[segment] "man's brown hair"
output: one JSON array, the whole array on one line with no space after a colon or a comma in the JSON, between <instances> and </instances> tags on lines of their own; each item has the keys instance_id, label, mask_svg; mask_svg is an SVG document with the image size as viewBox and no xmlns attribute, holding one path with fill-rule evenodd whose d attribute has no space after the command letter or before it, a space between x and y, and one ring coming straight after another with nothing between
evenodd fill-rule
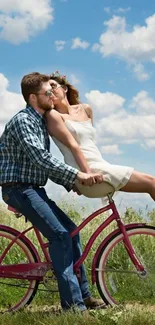
<instances>
[{"instance_id":1,"label":"man's brown hair","mask_svg":"<svg viewBox=\"0 0 155 325\"><path fill-rule=\"evenodd\" d=\"M39 72L34 72L29 74L28 74L23 77L21 83L21 88L22 94L27 104L29 104L29 98L30 94L36 94L40 91L43 82L46 82L50 80L50 77L48 75L37 73Z\"/></svg>"}]
</instances>

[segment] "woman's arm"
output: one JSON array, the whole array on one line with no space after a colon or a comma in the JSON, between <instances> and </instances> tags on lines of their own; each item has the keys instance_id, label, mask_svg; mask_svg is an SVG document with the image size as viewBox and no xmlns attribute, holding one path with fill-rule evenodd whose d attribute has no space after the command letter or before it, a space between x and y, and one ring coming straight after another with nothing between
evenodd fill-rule
<instances>
[{"instance_id":1,"label":"woman's arm","mask_svg":"<svg viewBox=\"0 0 155 325\"><path fill-rule=\"evenodd\" d=\"M78 144L70 132L65 125L60 114L55 110L51 110L50 112L46 113L47 125L49 134L52 136L53 136L70 149L81 171L87 173L91 173L91 171L83 154Z\"/></svg>"}]
</instances>

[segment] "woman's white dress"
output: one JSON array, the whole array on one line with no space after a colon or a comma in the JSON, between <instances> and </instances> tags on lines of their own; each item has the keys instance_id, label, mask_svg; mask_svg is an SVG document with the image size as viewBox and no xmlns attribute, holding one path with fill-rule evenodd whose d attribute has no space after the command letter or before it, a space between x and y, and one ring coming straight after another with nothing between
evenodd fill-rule
<instances>
[{"instance_id":1,"label":"woman's white dress","mask_svg":"<svg viewBox=\"0 0 155 325\"><path fill-rule=\"evenodd\" d=\"M75 121L67 119L65 120L65 124L68 129L71 133L79 145L81 150L83 153L92 172L101 172L104 176L105 182L98 184L94 184L92 187L80 185L78 181L76 181L76 185L82 194L87 197L96 198L100 198L104 197L108 194L119 190L126 185L133 171L133 168L125 166L115 165L109 163L103 159L95 143L95 130L92 124L90 119L86 121ZM64 157L65 163L69 165L78 169L79 168L72 153L68 147L67 147L54 137L52 137L53 140L58 147Z\"/></svg>"}]
</instances>

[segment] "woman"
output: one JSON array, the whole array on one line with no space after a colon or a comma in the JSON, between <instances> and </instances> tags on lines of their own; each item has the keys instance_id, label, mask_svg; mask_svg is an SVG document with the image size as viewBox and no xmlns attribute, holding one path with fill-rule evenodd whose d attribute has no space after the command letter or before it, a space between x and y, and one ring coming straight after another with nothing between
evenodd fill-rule
<instances>
[{"instance_id":1,"label":"woman","mask_svg":"<svg viewBox=\"0 0 155 325\"><path fill-rule=\"evenodd\" d=\"M64 159L67 164L77 168L86 173L95 172L99 172L103 173L105 182L99 184L95 184L91 187L86 187L76 181L76 185L79 191L85 196L95 198L101 198L107 196L107 194L120 190L126 192L135 192L148 193L155 201L155 177L150 175L138 172L130 167L110 164L103 159L95 143L95 131L92 124L93 116L91 107L89 105L80 103L78 91L67 81L65 76L61 77L59 73L57 72L51 75L52 98L54 106L54 109L50 111L46 114L49 133L63 155Z\"/></svg>"}]
</instances>

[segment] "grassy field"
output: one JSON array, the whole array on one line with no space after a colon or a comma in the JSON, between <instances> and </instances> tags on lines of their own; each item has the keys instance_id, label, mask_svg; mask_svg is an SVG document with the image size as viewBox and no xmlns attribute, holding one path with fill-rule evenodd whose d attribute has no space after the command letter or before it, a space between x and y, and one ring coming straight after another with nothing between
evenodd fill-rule
<instances>
[{"instance_id":1,"label":"grassy field","mask_svg":"<svg viewBox=\"0 0 155 325\"><path fill-rule=\"evenodd\" d=\"M0 316L0 324L3 325L23 325L21 324L28 325L82 325L80 324L87 325L147 325L155 325L155 311L142 308L142 306L135 306L128 309L117 308L111 309L104 311L100 311L90 312L90 316L87 318L77 313L77 314L71 312L63 314L57 315L52 311L48 310L49 311L43 310L47 308L43 306L42 310L35 309L16 313L12 315L9 314Z\"/></svg>"},{"instance_id":2,"label":"grassy field","mask_svg":"<svg viewBox=\"0 0 155 325\"><path fill-rule=\"evenodd\" d=\"M62 313L59 304L59 298L58 294L49 294L49 292L38 292L31 305L23 310L15 313L0 315L0 325L16 325L14 324L35 325L39 324L42 325L57 325L61 324L68 325L73 325L84 324L88 325L93 324L117 325L155 325L155 306L146 302L142 303L127 304L126 306L120 305L114 308L109 307L106 309L98 311L90 311L88 317L71 311L66 313ZM0 206L0 224L5 224L20 230L28 227L28 223L25 224L24 218L16 219L13 214L8 212L2 204ZM85 263L90 284L90 289L94 296L98 297L99 296L95 286L93 288L91 285L90 272L92 257L102 238L98 238L93 247ZM143 222L143 216L141 212L137 213L131 209L128 209L123 217L126 223L135 222ZM91 234L99 223L99 219L97 218L85 229L81 232L82 244L84 246ZM71 207L63 205L63 208L77 224L81 222L82 216L75 212ZM146 216L150 224L155 225L155 211L152 212ZM32 233L28 234L33 241L37 246L37 242ZM114 226L111 226L109 230L106 230L102 236L104 237L108 232L112 230ZM155 253L155 247L153 247L154 251ZM122 256L122 257L124 261L124 256Z\"/></svg>"}]
</instances>

